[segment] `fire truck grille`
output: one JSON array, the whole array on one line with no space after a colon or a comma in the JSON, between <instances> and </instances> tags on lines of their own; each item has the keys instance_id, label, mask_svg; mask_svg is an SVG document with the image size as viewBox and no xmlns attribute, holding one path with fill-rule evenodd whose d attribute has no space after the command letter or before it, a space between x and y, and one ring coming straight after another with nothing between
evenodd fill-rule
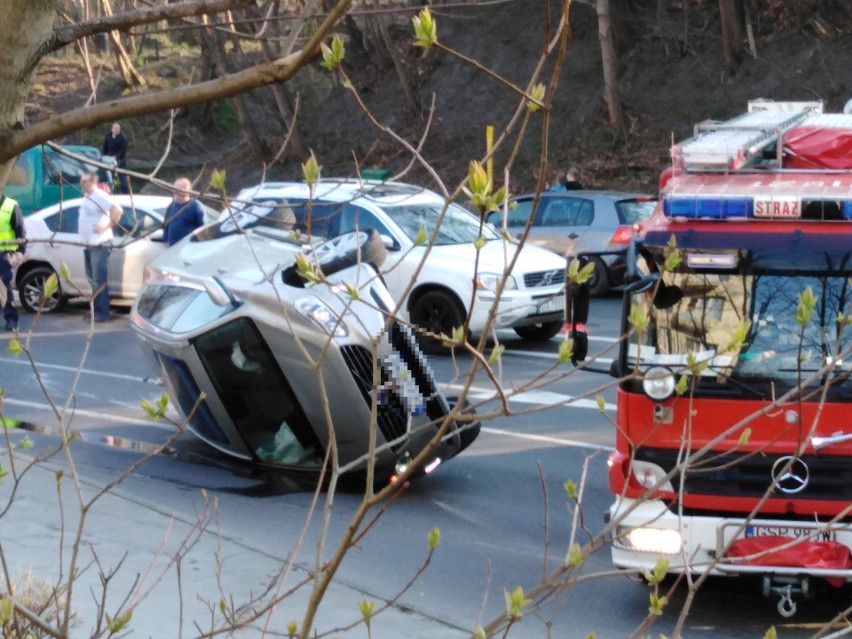
<instances>
[{"instance_id":1,"label":"fire truck grille","mask_svg":"<svg viewBox=\"0 0 852 639\"><path fill-rule=\"evenodd\" d=\"M771 455L712 454L686 472L685 493L696 495L721 495L747 497L761 497L769 487L773 487L772 497L788 499L843 501L852 502L852 463L849 458L824 455L807 455L800 458L806 468L798 464L787 477L778 477L787 460L777 463L781 456ZM636 452L636 459L658 465L668 474L677 464L678 450L641 448ZM683 475L677 474L672 479L673 490L680 491ZM777 469L773 478L773 467Z\"/></svg>"}]
</instances>

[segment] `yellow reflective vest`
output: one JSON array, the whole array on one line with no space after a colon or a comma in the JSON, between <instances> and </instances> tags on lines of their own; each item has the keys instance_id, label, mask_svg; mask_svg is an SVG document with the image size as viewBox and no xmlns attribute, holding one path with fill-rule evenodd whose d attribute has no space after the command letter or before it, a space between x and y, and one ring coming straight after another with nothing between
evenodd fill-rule
<instances>
[{"instance_id":1,"label":"yellow reflective vest","mask_svg":"<svg viewBox=\"0 0 852 639\"><path fill-rule=\"evenodd\" d=\"M15 210L18 205L16 201L8 197L4 197L0 206L0 252L13 252L18 250L18 244L16 235L13 226L13 222Z\"/></svg>"}]
</instances>

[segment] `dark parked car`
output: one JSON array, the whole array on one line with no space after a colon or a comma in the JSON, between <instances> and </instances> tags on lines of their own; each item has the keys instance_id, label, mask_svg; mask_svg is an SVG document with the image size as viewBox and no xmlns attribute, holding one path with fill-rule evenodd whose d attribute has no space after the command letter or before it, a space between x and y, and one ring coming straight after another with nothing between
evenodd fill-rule
<instances>
[{"instance_id":1,"label":"dark parked car","mask_svg":"<svg viewBox=\"0 0 852 639\"><path fill-rule=\"evenodd\" d=\"M532 215L533 220L528 241L563 255L569 259L584 256L591 260L596 266L591 282L591 296L603 296L613 287L623 284L626 265L625 259L627 248L637 227L652 215L657 201L655 197L641 194L607 191L578 190L574 191L543 191L533 216L534 194L517 196L512 200L505 226L510 234L519 235ZM488 220L497 229L503 228L503 212L495 211L489 215Z\"/></svg>"}]
</instances>

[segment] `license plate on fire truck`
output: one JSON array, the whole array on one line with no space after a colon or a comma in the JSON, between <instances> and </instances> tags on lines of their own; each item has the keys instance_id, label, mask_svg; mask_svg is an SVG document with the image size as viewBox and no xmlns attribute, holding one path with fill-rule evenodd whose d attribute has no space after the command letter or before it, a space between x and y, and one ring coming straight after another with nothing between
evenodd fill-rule
<instances>
[{"instance_id":1,"label":"license plate on fire truck","mask_svg":"<svg viewBox=\"0 0 852 639\"><path fill-rule=\"evenodd\" d=\"M816 530L813 528L793 526L757 525L748 525L745 530L743 536L749 538L765 536L779 536L788 537L796 539L807 539L811 541L837 541L837 534L835 530Z\"/></svg>"}]
</instances>

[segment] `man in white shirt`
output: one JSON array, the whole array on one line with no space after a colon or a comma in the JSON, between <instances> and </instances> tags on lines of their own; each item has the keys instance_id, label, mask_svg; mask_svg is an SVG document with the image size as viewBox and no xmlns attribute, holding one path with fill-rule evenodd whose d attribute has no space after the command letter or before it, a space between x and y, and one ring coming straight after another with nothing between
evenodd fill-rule
<instances>
[{"instance_id":1,"label":"man in white shirt","mask_svg":"<svg viewBox=\"0 0 852 639\"><path fill-rule=\"evenodd\" d=\"M96 173L84 173L80 180L81 189L84 195L84 200L79 209L78 222L78 233L84 245L84 260L86 273L94 295L92 321L103 322L110 320L108 280L108 268L113 234L112 227L119 222L122 212L121 207L114 203L106 192L97 187L98 177Z\"/></svg>"}]
</instances>

